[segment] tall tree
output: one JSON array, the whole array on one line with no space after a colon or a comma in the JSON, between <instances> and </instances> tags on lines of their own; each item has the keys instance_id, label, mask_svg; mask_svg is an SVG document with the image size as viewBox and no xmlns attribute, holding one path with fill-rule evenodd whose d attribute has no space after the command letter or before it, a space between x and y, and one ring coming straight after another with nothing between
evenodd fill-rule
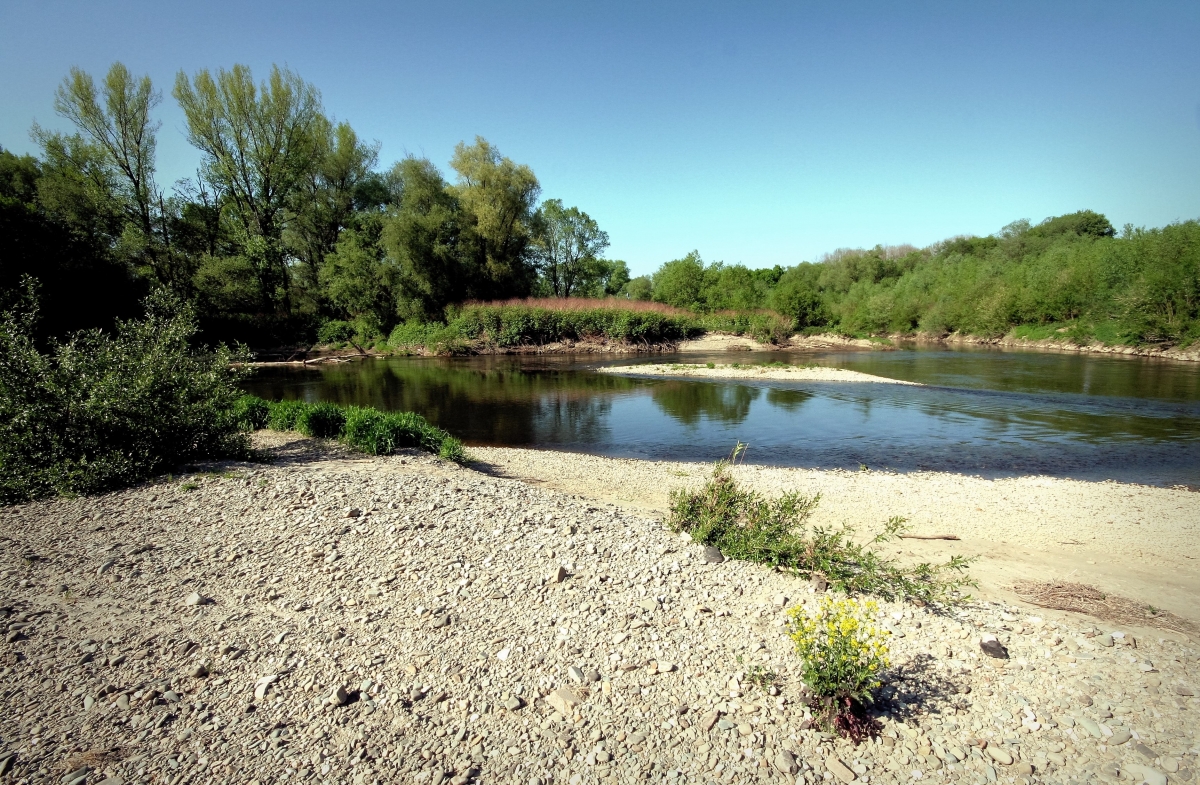
<instances>
[{"instance_id":1,"label":"tall tree","mask_svg":"<svg viewBox=\"0 0 1200 785\"><path fill-rule=\"evenodd\" d=\"M560 199L546 200L536 213L533 223L534 228L533 247L539 266L551 292L556 296L569 297L580 289L589 295L597 282L609 269L600 262L600 256L609 244L608 234L601 230L596 221L576 207L565 208Z\"/></svg>"},{"instance_id":2,"label":"tall tree","mask_svg":"<svg viewBox=\"0 0 1200 785\"><path fill-rule=\"evenodd\" d=\"M292 217L285 238L289 247L302 262L301 273L310 292L318 292L321 270L326 256L334 251L342 232L350 226L356 209L375 208L386 204L387 192L375 193L373 170L377 163L379 143L369 144L361 140L347 122L335 124L322 117L317 120L314 135L314 153L317 163L300 182L293 196Z\"/></svg>"},{"instance_id":3,"label":"tall tree","mask_svg":"<svg viewBox=\"0 0 1200 785\"><path fill-rule=\"evenodd\" d=\"M530 292L536 273L530 254L532 212L541 187L529 166L520 165L505 157L485 139L477 136L474 145L458 143L450 164L459 177L455 190L473 234L475 265L485 278L488 290L476 296L497 297L524 296Z\"/></svg>"},{"instance_id":4,"label":"tall tree","mask_svg":"<svg viewBox=\"0 0 1200 785\"><path fill-rule=\"evenodd\" d=\"M203 176L228 201L246 239L244 256L256 272L262 304L284 313L288 306L289 277L282 238L292 197L318 165L323 116L318 90L290 70L273 66L269 79L257 86L249 68L240 64L227 71L221 68L215 77L205 68L190 79L182 72L178 73L173 93L185 114L189 141L204 153Z\"/></svg>"}]
</instances>

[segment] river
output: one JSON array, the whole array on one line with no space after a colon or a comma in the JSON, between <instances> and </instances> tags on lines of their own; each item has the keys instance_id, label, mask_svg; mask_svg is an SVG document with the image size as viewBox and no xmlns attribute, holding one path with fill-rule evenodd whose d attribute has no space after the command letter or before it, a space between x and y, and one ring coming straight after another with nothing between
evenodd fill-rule
<instances>
[{"instance_id":1,"label":"river","mask_svg":"<svg viewBox=\"0 0 1200 785\"><path fill-rule=\"evenodd\" d=\"M464 358L389 358L311 367L272 366L259 369L246 387L267 399L301 399L416 411L468 444L551 448L618 457L711 461L726 455L737 440L749 444L747 461L769 465L904 471L950 471L990 477L1034 474L1163 485L1200 486L1200 365L1146 358L973 348L915 347L888 351L726 352L715 354L485 356ZM925 385L921 387L875 383L740 381L628 377L594 373L598 365L703 361L817 363Z\"/></svg>"}]
</instances>

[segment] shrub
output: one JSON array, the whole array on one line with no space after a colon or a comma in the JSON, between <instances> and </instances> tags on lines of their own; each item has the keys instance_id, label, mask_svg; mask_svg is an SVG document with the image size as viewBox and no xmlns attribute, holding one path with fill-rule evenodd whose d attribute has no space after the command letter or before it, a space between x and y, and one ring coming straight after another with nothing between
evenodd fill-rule
<instances>
[{"instance_id":1,"label":"shrub","mask_svg":"<svg viewBox=\"0 0 1200 785\"><path fill-rule=\"evenodd\" d=\"M307 436L321 438L336 438L341 435L346 418L345 411L340 407L331 403L319 403L304 408L296 419L295 429Z\"/></svg>"},{"instance_id":2,"label":"shrub","mask_svg":"<svg viewBox=\"0 0 1200 785\"><path fill-rule=\"evenodd\" d=\"M265 400L252 395L243 395L234 404L233 415L241 429L245 431L252 431L261 429L267 426L270 416L270 406Z\"/></svg>"},{"instance_id":3,"label":"shrub","mask_svg":"<svg viewBox=\"0 0 1200 785\"><path fill-rule=\"evenodd\" d=\"M818 700L819 720L825 727L857 740L870 733L874 725L866 714L863 704L872 702L872 691L881 685L881 672L890 665L885 631L873 621L879 607L870 600L861 603L854 599L823 595L815 611L810 613L802 604L789 609L790 636L802 661L802 678Z\"/></svg>"},{"instance_id":4,"label":"shrub","mask_svg":"<svg viewBox=\"0 0 1200 785\"><path fill-rule=\"evenodd\" d=\"M281 401L268 404L270 412L268 422L269 427L274 430L283 431L295 430L299 418L310 405L301 401Z\"/></svg>"},{"instance_id":5,"label":"shrub","mask_svg":"<svg viewBox=\"0 0 1200 785\"><path fill-rule=\"evenodd\" d=\"M28 283L25 298L15 309L0 315L0 500L11 503L49 495L94 493L135 483L195 458L246 457L250 448L237 413L238 383L248 372L235 363L245 356L222 347L212 352L191 347L197 328L192 308L165 292L153 293L145 302L145 318L118 322L113 334L96 331L79 332L64 343L53 342L43 354L32 339L37 314L36 295Z\"/></svg>"},{"instance_id":6,"label":"shrub","mask_svg":"<svg viewBox=\"0 0 1200 785\"><path fill-rule=\"evenodd\" d=\"M905 597L925 602L949 602L959 599L958 590L975 584L964 574L971 560L958 556L939 566L926 563L903 568L853 540L854 531L848 526L837 532L816 526L810 533L805 524L821 498L789 493L773 501L737 485L730 468L746 448L739 442L729 461L718 462L709 481L699 491L676 490L671 493L669 526L676 532L688 532L697 543L718 547L727 556L789 569L805 577L819 575L841 591L873 593L886 598ZM879 544L898 537L905 529L903 518L892 518L869 545Z\"/></svg>"},{"instance_id":7,"label":"shrub","mask_svg":"<svg viewBox=\"0 0 1200 785\"><path fill-rule=\"evenodd\" d=\"M261 422L274 430L294 430L317 438L338 438L351 447L373 455L388 455L403 447L416 447L435 454L440 458L462 464L471 460L460 440L431 424L418 414L407 412L384 412L368 407L343 407L330 403L307 404L297 401L267 403L251 396L246 396L245 408L257 408L260 403L269 409L270 415Z\"/></svg>"},{"instance_id":8,"label":"shrub","mask_svg":"<svg viewBox=\"0 0 1200 785\"><path fill-rule=\"evenodd\" d=\"M318 342L322 344L342 344L351 341L355 334L355 327L351 322L342 320L330 320L321 325L317 332Z\"/></svg>"}]
</instances>

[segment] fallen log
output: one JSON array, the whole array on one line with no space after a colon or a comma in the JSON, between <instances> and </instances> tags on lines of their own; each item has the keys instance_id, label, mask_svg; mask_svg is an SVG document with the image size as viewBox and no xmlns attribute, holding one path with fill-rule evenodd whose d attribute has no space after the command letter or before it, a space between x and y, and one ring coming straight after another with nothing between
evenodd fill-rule
<instances>
[{"instance_id":1,"label":"fallen log","mask_svg":"<svg viewBox=\"0 0 1200 785\"><path fill-rule=\"evenodd\" d=\"M903 534L899 536L903 539L934 540L957 540L961 539L957 535L947 534L928 535L908 534Z\"/></svg>"}]
</instances>

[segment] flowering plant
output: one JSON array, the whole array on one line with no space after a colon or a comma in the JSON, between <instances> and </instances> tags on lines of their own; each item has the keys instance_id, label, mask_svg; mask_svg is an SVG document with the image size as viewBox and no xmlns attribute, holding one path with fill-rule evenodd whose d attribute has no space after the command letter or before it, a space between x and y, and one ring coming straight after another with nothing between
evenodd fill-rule
<instances>
[{"instance_id":1,"label":"flowering plant","mask_svg":"<svg viewBox=\"0 0 1200 785\"><path fill-rule=\"evenodd\" d=\"M801 604L788 611L790 622L790 636L802 661L802 678L817 698L822 709L821 719L845 735L858 738L870 731L871 724L862 705L871 701L871 691L880 686L882 672L890 663L886 637L888 633L872 619L879 609L874 601L859 601L848 598L838 599L825 594L814 612L810 612Z\"/></svg>"}]
</instances>

